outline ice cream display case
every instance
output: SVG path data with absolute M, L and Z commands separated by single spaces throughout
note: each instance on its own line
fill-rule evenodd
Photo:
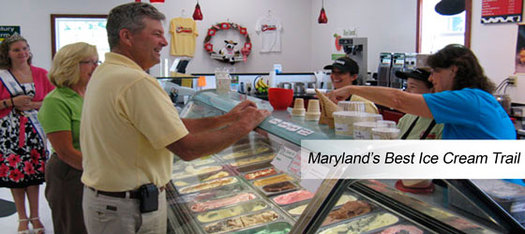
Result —
M 365 180 L 301 180 L 299 175 L 300 167 L 291 163 L 287 168 L 277 167 L 279 155 L 291 152 L 300 152 L 300 139 L 328 139 L 341 138 L 325 125 L 318 124 L 300 117 L 292 117 L 288 111 L 275 111 L 254 132 L 221 152 L 191 161 L 184 161 L 175 157 L 171 182 L 167 189 L 168 215 L 168 232 L 176 233 L 341 233 L 519 233 L 524 231 L 519 222 L 474 183 L 470 181 L 447 181 L 448 189 L 438 189 L 426 195 L 414 195 L 397 190 L 392 181 Z M 254 101 L 259 107 L 271 110 L 270 104 L 266 101 L 236 93 L 218 94 L 211 90 L 197 92 L 179 114 L 184 118 L 195 118 L 219 115 L 228 111 L 241 101 L 247 99 Z M 454 188 L 454 192 L 463 196 L 455 200 L 473 201 L 475 208 L 469 206 L 468 210 L 478 209 L 484 215 L 473 215 L 449 204 L 448 190 Z

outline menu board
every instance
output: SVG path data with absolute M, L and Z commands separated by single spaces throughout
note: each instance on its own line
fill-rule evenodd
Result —
M 487 24 L 492 23 L 504 23 L 521 22 L 523 4 L 523 0 L 482 0 L 482 8 L 481 23 Z

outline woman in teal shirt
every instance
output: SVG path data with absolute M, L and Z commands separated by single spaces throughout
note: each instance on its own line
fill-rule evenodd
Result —
M 52 212 L 54 231 L 58 233 L 87 233 L 83 220 L 82 203 L 83 186 L 80 180 L 82 172 L 82 154 L 80 150 L 79 138 L 80 120 L 84 94 L 91 75 L 99 63 L 96 47 L 86 43 L 80 42 L 64 46 L 55 55 L 51 69 L 48 75 L 51 82 L 57 88 L 45 97 L 41 108 L 38 117 L 53 148 L 54 152 L 47 163 L 45 176 L 46 184 L 45 194 Z

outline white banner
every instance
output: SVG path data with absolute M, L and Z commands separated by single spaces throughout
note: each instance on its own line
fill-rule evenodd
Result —
M 308 179 L 520 179 L 525 178 L 525 141 L 514 140 L 377 140 L 302 140 L 301 145 L 301 179 Z

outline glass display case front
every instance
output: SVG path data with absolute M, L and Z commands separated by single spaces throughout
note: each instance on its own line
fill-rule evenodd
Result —
M 172 182 L 167 190 L 168 205 L 169 230 L 176 233 L 368 233 L 503 233 L 522 231 L 521 225 L 503 214 L 496 205 L 479 191 L 470 190 L 470 194 L 476 194 L 478 208 L 485 211 L 484 217 L 477 217 L 448 205 L 448 188 L 440 188 L 426 194 L 412 194 L 396 190 L 395 181 L 381 180 L 337 180 L 309 181 L 301 180 L 297 167 L 291 163 L 289 167 L 279 169 L 275 166 L 280 154 L 288 152 L 300 152 L 300 139 L 330 139 L 339 138 L 326 126 L 292 116 L 288 111 L 274 111 L 271 117 L 264 121 L 257 130 L 223 151 L 192 161 L 175 160 L 172 175 Z M 203 91 L 196 94 L 180 113 L 183 118 L 194 118 L 221 115 L 243 100 L 249 99 L 255 102 L 259 108 L 271 109 L 270 105 L 265 101 L 234 93 L 219 95 L 212 91 Z M 477 186 L 473 183 L 465 184 L 451 180 L 449 188 L 455 188 L 460 195 L 465 187 Z M 293 124 L 299 128 L 279 127 L 279 123 Z M 299 134 L 300 129 L 309 130 L 308 134 Z M 308 186 L 317 182 L 318 186 Z M 461 201 L 469 200 L 462 197 Z

